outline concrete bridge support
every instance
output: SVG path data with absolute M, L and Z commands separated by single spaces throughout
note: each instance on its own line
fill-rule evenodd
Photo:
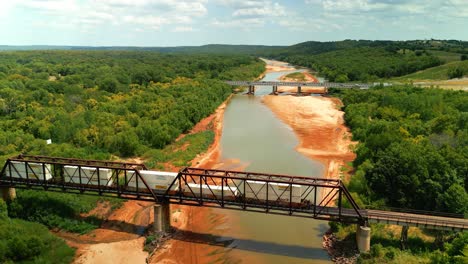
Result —
M 11 201 L 15 199 L 16 197 L 16 190 L 15 188 L 5 187 L 1 187 L 0 190 L 2 197 L 3 200 L 6 201 Z
M 371 231 L 370 227 L 365 226 L 361 226 L 359 223 L 356 228 L 356 238 L 357 246 L 360 252 L 369 252 L 370 248 Z
M 302 90 L 301 92 L 302 87 L 300 86 L 298 86 L 297 95 L 302 95 Z
M 255 92 L 255 86 L 251 85 L 249 85 L 249 89 L 247 94 L 252 94 L 252 96 Z
M 277 95 L 278 93 L 278 86 L 273 86 L 272 89 L 272 93 L 273 95 Z
M 169 232 L 171 228 L 170 215 L 170 203 L 168 202 L 163 202 L 154 206 L 154 228 L 155 232 Z

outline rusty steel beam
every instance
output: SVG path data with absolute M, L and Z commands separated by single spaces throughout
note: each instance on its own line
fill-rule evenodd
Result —
M 360 209 L 341 180 L 303 177 L 277 174 L 196 168 L 188 167 L 181 169 L 168 188 L 162 192 L 158 192 L 151 187 L 140 173 L 139 169 L 147 169 L 143 164 L 108 161 L 87 160 L 38 156 L 21 155 L 7 160 L 1 171 L 0 182 L 0 187 L 24 188 L 108 196 L 137 200 L 150 201 L 164 201 L 176 204 L 195 206 L 201 206 L 303 217 L 333 221 L 365 224 L 369 221 L 408 224 L 458 230 L 468 229 L 467 219 L 456 219 L 446 217 Z M 74 166 L 78 168 L 78 182 L 65 182 L 65 177 L 72 179 L 75 175 L 64 175 L 63 165 Z M 95 168 L 98 175 L 97 185 L 91 184 L 91 180 L 94 176 L 94 172 L 90 175 L 81 175 L 81 168 L 85 166 Z M 111 169 L 111 179 L 101 182 L 99 168 Z M 343 208 L 343 199 L 347 199 L 352 208 Z M 24 169 L 17 169 L 18 163 L 11 163 L 15 161 L 24 163 Z M 38 164 L 42 165 L 41 172 L 37 172 Z M 26 173 L 22 179 L 12 175 L 20 175 Z M 133 180 L 136 187 L 127 186 Z M 50 173 L 52 178 L 46 178 L 46 173 Z

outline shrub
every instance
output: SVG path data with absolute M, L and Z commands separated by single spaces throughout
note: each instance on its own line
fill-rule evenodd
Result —
M 389 260 L 393 260 L 394 259 L 396 255 L 396 251 L 395 248 L 391 247 L 390 247 L 385 254 L 385 258 Z
M 370 253 L 374 258 L 379 258 L 383 256 L 383 246 L 380 244 L 375 244 L 371 246 Z
M 465 72 L 464 71 L 461 67 L 454 67 L 449 69 L 447 74 L 450 79 L 456 78 L 460 78 L 464 76 Z

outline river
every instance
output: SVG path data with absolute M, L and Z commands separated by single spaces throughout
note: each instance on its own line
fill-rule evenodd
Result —
M 310 177 L 321 177 L 324 173 L 324 166 L 319 162 L 310 159 L 297 152 L 295 148 L 299 143 L 297 138 L 292 129 L 277 118 L 268 107 L 261 102 L 261 97 L 271 92 L 272 87 L 256 87 L 255 96 L 234 95 L 230 101 L 225 111 L 222 137 L 220 143 L 221 156 L 220 161 L 223 169 L 233 169 L 239 167 L 248 171 L 295 175 Z M 236 219 L 237 227 L 229 228 L 224 227 L 222 235 L 226 237 L 235 238 L 226 256 L 234 262 L 251 263 L 251 261 L 267 263 L 331 263 L 328 255 L 322 248 L 322 235 L 328 228 L 327 222 L 294 217 L 222 210 L 213 210 L 220 214 L 225 214 L 227 218 Z M 293 68 L 289 71 L 267 73 L 262 80 L 267 81 L 277 80 L 280 76 L 296 70 Z
M 329 256 L 322 247 L 322 236 L 328 228 L 327 222 L 304 218 L 200 207 L 174 206 L 172 210 L 172 225 L 178 231 L 167 244 L 152 257 L 151 263 L 294 263 L 331 263 Z M 238 94 L 231 97 L 224 110 L 222 125 L 223 127 L 216 156 L 210 166 L 214 168 L 251 171 L 312 177 L 323 177 L 326 173 L 324 165 L 296 151 L 296 146 L 301 145 L 298 138 L 291 127 L 282 122 L 262 101 L 262 97 L 270 93 L 272 87 L 256 87 L 256 94 L 252 96 Z M 291 67 L 285 71 L 267 73 L 262 80 L 266 81 L 275 80 L 283 75 L 297 70 Z M 298 117 L 298 122 L 307 126 L 308 123 Z M 267 61 L 269 63 L 279 63 Z

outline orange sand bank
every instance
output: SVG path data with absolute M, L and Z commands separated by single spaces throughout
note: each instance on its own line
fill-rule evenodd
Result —
M 352 145 L 350 133 L 344 124 L 343 112 L 337 109 L 337 105 L 341 102 L 337 99 L 311 96 L 306 97 L 284 96 L 265 96 L 263 101 L 280 119 L 291 127 L 298 136 L 300 143 L 296 148 L 296 150 L 313 159 L 317 159 L 325 164 L 327 168 L 326 178 L 340 178 L 340 169 L 345 163 L 354 159 L 355 155 L 350 149 L 350 145 Z
M 171 205 L 171 224 L 176 230 L 174 237 L 165 243 L 164 247 L 157 250 L 151 257 L 148 262 L 161 264 L 168 263 L 210 263 L 220 257 L 213 253 L 217 247 L 215 246 L 192 242 L 198 238 L 193 233 L 205 232 L 209 233 L 216 225 L 220 225 L 226 221 L 225 216 L 214 213 L 210 208 Z M 197 167 L 210 168 L 214 168 L 218 167 L 218 160 L 220 153 L 219 143 L 222 133 L 224 112 L 229 99 L 219 106 L 213 114 L 198 123 L 194 128 L 199 131 L 211 129 L 215 132 L 215 140 L 206 152 L 196 157 L 192 162 L 192 166 Z M 210 215 L 211 221 L 206 220 Z

